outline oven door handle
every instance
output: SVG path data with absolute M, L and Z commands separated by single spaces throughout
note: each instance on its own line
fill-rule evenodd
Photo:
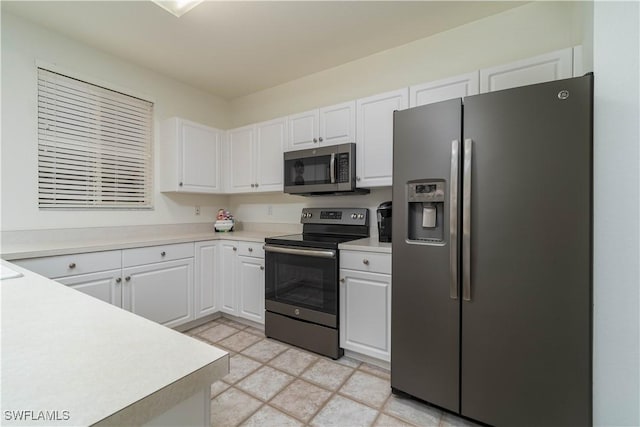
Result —
M 297 255 L 314 257 L 323 258 L 336 258 L 336 251 L 334 250 L 303 249 L 297 248 L 278 246 L 267 244 L 265 244 L 264 247 L 265 252 L 279 253 L 293 255 Z

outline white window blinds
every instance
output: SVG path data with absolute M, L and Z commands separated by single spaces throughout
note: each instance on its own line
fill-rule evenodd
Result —
M 152 171 L 153 103 L 58 74 L 38 67 L 38 166 L 39 208 L 90 208 L 147 209 L 152 207 Z

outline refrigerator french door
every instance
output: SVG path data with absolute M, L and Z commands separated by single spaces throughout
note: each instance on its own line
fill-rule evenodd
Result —
M 391 387 L 461 415 L 492 425 L 591 425 L 592 104 L 592 76 L 579 77 L 452 100 L 396 112 L 394 117 L 393 236 L 393 259 Z

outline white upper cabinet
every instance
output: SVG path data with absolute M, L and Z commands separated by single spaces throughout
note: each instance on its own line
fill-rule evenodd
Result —
M 255 126 L 248 126 L 236 129 L 229 130 L 227 134 L 226 146 L 228 154 L 227 187 L 227 192 L 237 193 L 254 191 L 255 183 L 253 167 L 254 163 L 254 152 Z
M 318 109 L 319 110 L 319 133 L 318 140 L 319 144 L 332 145 L 344 143 L 355 142 L 356 138 L 356 101 L 352 101 Z
M 572 77 L 573 73 L 573 48 L 566 48 L 538 56 L 507 64 L 480 70 L 480 92 L 483 93 L 539 83 Z
M 256 129 L 255 157 L 256 161 L 255 166 L 255 191 L 283 191 L 283 153 L 287 143 L 287 118 L 281 118 L 257 124 Z
M 315 109 L 310 111 L 295 114 L 288 117 L 289 129 L 289 143 L 286 150 L 294 150 L 308 148 L 316 146 L 318 142 L 319 126 L 319 110 Z
M 161 133 L 161 173 L 162 191 L 171 192 L 218 193 L 223 191 L 221 179 L 221 131 L 213 128 L 175 117 L 163 123 Z
M 283 191 L 283 156 L 284 148 L 287 142 L 287 118 L 280 118 L 228 131 L 226 144 L 228 153 L 228 179 L 227 192 L 232 193 L 264 191 Z
M 289 125 L 289 143 L 286 148 L 289 151 L 308 148 L 312 148 L 324 145 L 332 145 L 350 142 L 355 142 L 356 134 L 356 108 L 355 101 L 351 101 L 343 103 L 321 108 L 292 115 L 288 117 Z
M 409 107 L 415 107 L 442 101 L 457 98 L 479 94 L 479 71 L 475 71 L 470 73 L 465 74 L 432 82 L 411 86 L 409 89 Z
M 392 185 L 393 123 L 393 111 L 402 110 L 408 107 L 409 88 L 404 88 L 399 90 L 388 92 L 357 100 L 356 178 L 358 187 L 375 187 Z

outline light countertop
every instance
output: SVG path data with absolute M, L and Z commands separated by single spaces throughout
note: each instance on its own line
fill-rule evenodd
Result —
M 379 242 L 377 236 L 343 243 L 339 245 L 339 249 L 344 250 L 354 250 L 368 252 L 388 253 L 391 254 L 392 248 L 392 244 L 390 243 Z
M 229 368 L 229 358 L 226 352 L 91 297 L 14 265 L 0 262 L 24 276 L 0 281 L 2 299 L 2 412 L 23 410 L 68 412 L 68 420 L 35 424 L 50 425 L 80 425 L 105 424 L 138 425 L 148 421 L 225 375 Z M 2 420 L 4 426 L 20 422 Z
M 211 232 L 163 232 L 153 236 L 146 235 L 142 236 L 131 235 L 126 237 L 120 236 L 113 237 L 105 236 L 86 238 L 81 238 L 65 241 L 37 241 L 3 244 L 1 258 L 9 261 L 20 259 L 91 252 L 121 249 L 199 241 L 218 240 L 235 240 L 242 241 L 263 242 L 266 237 L 285 234 L 275 232 L 253 231 Z

